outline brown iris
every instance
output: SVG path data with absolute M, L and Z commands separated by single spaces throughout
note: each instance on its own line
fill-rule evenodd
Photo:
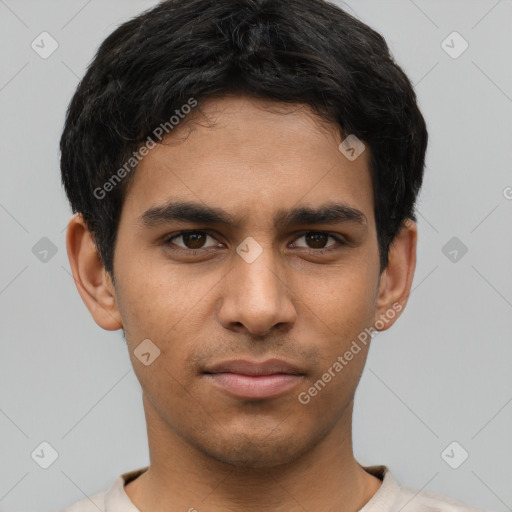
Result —
M 317 233 L 313 232 L 311 233 L 307 233 L 304 235 L 307 242 L 312 248 L 324 248 L 328 238 L 329 238 L 329 235 L 325 233 Z
M 183 233 L 182 236 L 184 243 L 188 248 L 193 249 L 199 249 L 203 246 L 206 241 L 207 234 L 200 232 L 190 232 L 188 233 Z

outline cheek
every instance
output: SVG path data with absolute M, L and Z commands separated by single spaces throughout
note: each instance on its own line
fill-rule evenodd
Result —
M 317 286 L 304 312 L 310 320 L 308 330 L 312 338 L 308 341 L 311 346 L 316 344 L 316 351 L 319 356 L 319 363 L 297 395 L 298 402 L 303 405 L 312 417 L 326 416 L 339 417 L 351 401 L 364 368 L 369 348 L 370 337 L 364 329 L 372 325 L 374 309 L 375 283 L 365 272 L 353 270 L 344 274 L 338 274 L 338 279 L 329 281 L 328 285 Z
M 153 265 L 143 269 L 140 265 L 129 266 L 136 271 L 122 275 L 120 270 L 119 306 L 132 366 L 142 388 L 153 404 L 163 414 L 166 409 L 177 406 L 184 407 L 182 403 L 189 377 L 185 374 L 183 362 L 186 358 L 189 345 L 198 335 L 197 328 L 191 320 L 194 314 L 194 308 L 203 296 L 194 284 L 179 277 L 179 273 L 167 271 L 165 267 Z M 149 358 L 144 359 L 144 353 L 150 353 Z
M 119 280 L 122 284 L 119 289 L 119 306 L 125 330 L 131 334 L 134 343 L 139 338 L 147 338 L 154 339 L 156 343 L 165 344 L 176 332 L 187 328 L 190 324 L 187 320 L 205 297 L 205 293 L 209 280 L 205 283 L 203 279 L 195 278 L 192 272 L 186 269 L 181 269 L 161 261 L 147 264 L 134 260 L 126 260 L 123 265 L 119 265 Z
M 300 294 L 307 306 L 305 311 L 310 310 L 309 316 L 317 319 L 319 330 L 331 338 L 336 337 L 341 340 L 346 340 L 351 336 L 356 336 L 359 332 L 372 323 L 376 305 L 375 300 L 377 285 L 377 275 L 364 263 L 343 266 L 336 270 L 329 269 L 329 276 L 310 275 L 307 281 L 303 283 Z
M 140 259 L 126 259 L 119 267 L 119 307 L 131 360 L 136 374 L 143 388 L 158 401 L 160 391 L 166 389 L 165 396 L 179 397 L 194 378 L 185 363 L 191 351 L 198 350 L 196 346 L 205 335 L 203 326 L 209 320 L 207 308 L 209 298 L 215 291 L 219 277 L 218 273 L 208 272 L 201 273 L 192 266 L 183 268 L 160 261 L 144 266 Z M 136 356 L 137 347 L 148 338 L 159 349 L 159 355 L 149 366 L 145 366 Z

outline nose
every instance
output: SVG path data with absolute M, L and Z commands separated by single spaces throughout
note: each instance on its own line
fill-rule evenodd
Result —
M 254 261 L 248 262 L 237 254 L 234 255 L 233 267 L 223 282 L 223 298 L 219 313 L 219 320 L 225 328 L 241 332 L 245 330 L 252 334 L 261 336 L 268 333 L 274 328 L 283 329 L 289 329 L 296 319 L 297 314 L 293 301 L 293 293 L 286 281 L 285 271 L 271 248 L 265 248 Z

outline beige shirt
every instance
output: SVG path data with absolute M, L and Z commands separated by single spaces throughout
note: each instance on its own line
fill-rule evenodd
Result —
M 378 466 L 363 466 L 365 470 L 383 481 L 378 491 L 359 512 L 485 512 L 481 509 L 473 508 L 449 498 L 423 491 L 419 492 L 409 488 L 398 485 L 388 468 L 382 464 Z M 98 509 L 104 512 L 141 512 L 131 501 L 124 489 L 124 485 L 142 474 L 148 467 L 125 473 L 119 476 L 108 490 L 83 499 L 60 512 L 98 512 Z

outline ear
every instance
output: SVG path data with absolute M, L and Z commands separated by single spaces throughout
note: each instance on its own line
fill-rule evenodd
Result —
M 416 263 L 417 229 L 416 225 L 412 220 L 407 219 L 392 243 L 389 250 L 388 264 L 381 276 L 376 303 L 376 311 L 374 321 L 374 325 L 377 331 L 384 331 L 393 325 L 401 312 L 406 306 L 411 289 Z
M 106 271 L 95 245 L 92 235 L 81 214 L 76 214 L 70 221 L 67 228 L 66 244 L 68 256 L 75 284 L 81 297 L 97 324 L 105 330 L 116 330 L 123 328 L 114 287 L 110 276 Z

